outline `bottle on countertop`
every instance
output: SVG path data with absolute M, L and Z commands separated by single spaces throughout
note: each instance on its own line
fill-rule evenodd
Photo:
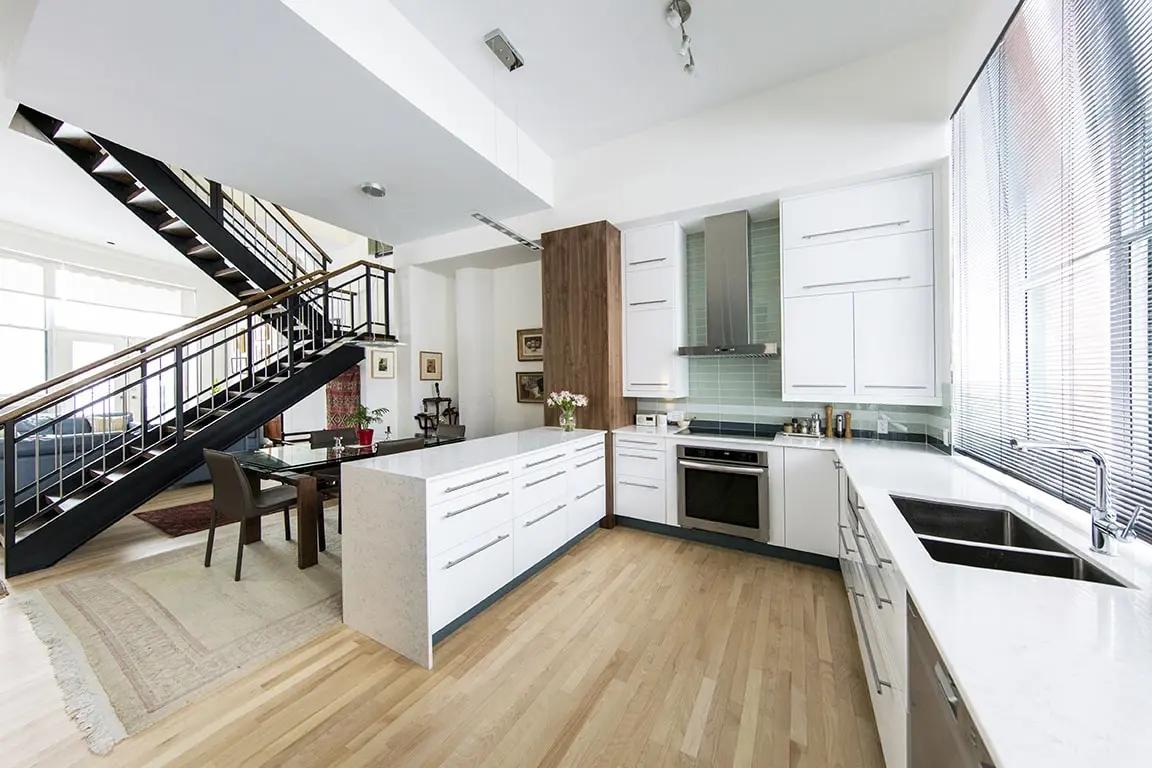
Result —
M 845 421 L 844 414 L 836 414 L 835 419 L 835 425 L 833 431 L 833 436 L 837 438 L 843 438 L 845 435 Z
M 845 417 L 844 435 L 845 439 L 852 439 L 852 415 L 850 411 L 845 411 L 844 417 Z
M 824 435 L 829 438 L 834 436 L 834 424 L 833 405 L 825 405 L 825 414 Z

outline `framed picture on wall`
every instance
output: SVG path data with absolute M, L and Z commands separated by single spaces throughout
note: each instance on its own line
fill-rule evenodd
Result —
M 517 360 L 522 361 L 540 361 L 544 359 L 544 340 L 542 327 L 531 329 L 517 329 Z
M 443 353 L 435 352 L 421 351 L 419 355 L 420 380 L 428 380 L 439 381 L 443 379 Z
M 369 362 L 371 374 L 371 378 L 382 379 L 395 379 L 396 357 L 395 350 L 389 349 L 371 349 L 370 352 Z
M 515 372 L 517 402 L 522 403 L 543 404 L 546 399 L 544 388 L 544 377 L 543 372 Z

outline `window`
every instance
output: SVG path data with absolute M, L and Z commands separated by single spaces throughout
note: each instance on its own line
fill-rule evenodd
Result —
M 15 393 L 40 383 L 46 379 L 45 370 L 45 333 L 41 330 L 0 326 L 0 348 L 8 362 L 0 367 L 0 397 Z
M 1010 451 L 1009 438 L 1088 443 L 1108 456 L 1113 507 L 1124 521 L 1138 504 L 1152 505 L 1152 413 L 1149 408 L 1152 210 L 1152 5 L 1145 0 L 1025 0 L 953 118 L 953 248 L 956 260 L 953 420 L 956 449 L 1086 509 L 1092 499 L 1093 473 L 1090 464 L 1077 456 Z M 1152 522 L 1143 522 L 1140 536 L 1152 542 Z

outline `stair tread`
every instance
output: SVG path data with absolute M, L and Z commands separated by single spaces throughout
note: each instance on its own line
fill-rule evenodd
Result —
M 118 179 L 133 179 L 130 173 L 113 157 L 102 151 L 101 157 L 96 163 L 91 172 L 95 175 L 107 176 Z
M 227 267 L 212 274 L 214 278 L 221 279 L 229 279 L 242 278 L 244 277 L 241 271 L 234 267 Z
M 130 194 L 126 201 L 129 205 L 158 212 L 164 210 L 166 206 L 152 191 L 145 187 L 139 186 L 135 191 Z
M 185 251 L 185 255 L 197 258 L 215 258 L 219 257 L 218 251 L 208 242 L 198 241 Z
M 46 494 L 44 498 L 51 504 L 56 506 L 59 510 L 66 512 L 74 508 L 87 499 L 94 493 L 94 489 L 84 487 L 74 492 L 64 496 L 58 495 Z
M 91 135 L 74 125 L 67 123 L 62 123 L 55 133 L 53 137 L 56 141 L 65 143 L 91 151 L 98 151 L 100 146 Z

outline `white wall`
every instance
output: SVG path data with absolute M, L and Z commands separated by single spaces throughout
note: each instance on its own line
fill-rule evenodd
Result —
M 542 371 L 542 362 L 521 362 L 517 359 L 516 330 L 542 327 L 541 262 L 537 261 L 496 268 L 463 268 L 455 271 L 457 328 L 461 421 L 468 426 L 468 437 L 479 437 L 541 426 L 544 422 L 543 406 L 516 402 L 515 371 Z
M 542 327 L 542 301 L 541 262 L 537 261 L 493 270 L 493 329 L 494 349 L 491 388 L 495 402 L 494 431 L 498 433 L 520 430 L 544 425 L 544 406 L 518 403 L 516 399 L 514 371 L 543 371 L 543 362 L 521 362 L 516 359 L 516 330 Z
M 443 352 L 443 378 L 440 382 L 441 396 L 457 399 L 456 315 L 454 278 L 419 267 L 402 267 L 398 270 L 395 298 L 397 334 L 405 346 L 397 348 L 397 385 L 396 433 L 400 436 L 416 433 L 418 426 L 413 416 L 422 410 L 421 398 L 434 396 L 434 382 L 420 380 L 418 361 L 420 351 Z
M 946 90 L 949 102 L 954 108 L 970 83 L 1016 7 L 1018 0 L 968 0 L 965 4 L 966 14 L 956 20 L 948 35 L 948 68 Z
M 780 195 L 901 169 L 922 168 L 947 156 L 949 149 L 948 117 L 953 106 L 945 89 L 949 72 L 945 39 L 932 38 L 682 118 L 555 161 L 556 197 L 554 209 L 509 219 L 508 225 L 531 238 L 549 230 L 605 218 L 621 226 L 649 220 L 674 218 L 681 220 L 777 199 Z M 436 237 L 395 245 L 399 263 L 423 263 L 506 245 L 507 239 L 487 227 L 472 227 Z
M 480 268 L 466 268 L 455 271 L 456 303 L 456 329 L 458 357 L 458 381 L 462 383 L 459 394 L 459 405 L 462 423 L 467 426 L 467 437 L 482 437 L 497 433 L 495 418 L 496 410 L 495 395 L 492 385 L 495 367 L 494 357 L 499 340 L 494 333 L 494 315 L 493 270 Z

